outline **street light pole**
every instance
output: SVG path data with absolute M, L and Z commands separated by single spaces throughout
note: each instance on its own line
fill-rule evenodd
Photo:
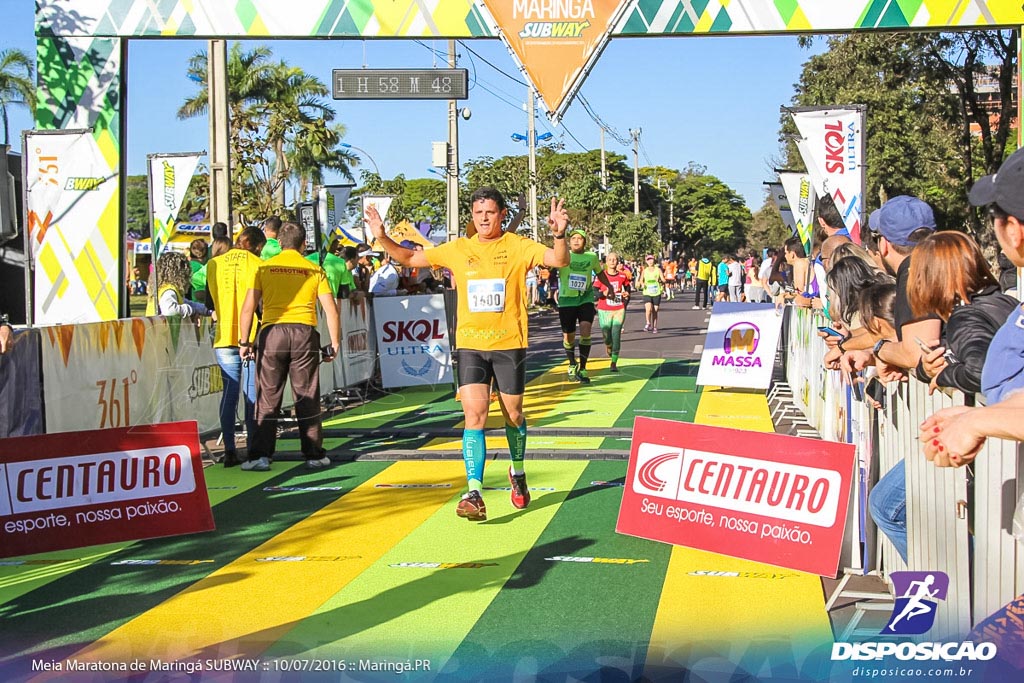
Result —
M 531 234 L 534 241 L 538 240 L 537 193 L 536 180 L 536 145 L 535 122 L 535 108 L 534 91 L 532 85 L 528 85 L 528 135 L 529 157 L 528 169 L 529 177 L 529 217 L 531 228 Z
M 459 237 L 459 212 L 458 189 L 459 165 L 458 136 L 458 118 L 457 101 L 453 99 L 448 101 L 448 131 L 449 135 L 448 154 L 446 172 L 446 208 L 448 240 L 451 241 Z M 455 68 L 457 59 L 455 40 L 449 40 L 448 68 Z
M 347 149 L 353 149 L 365 156 L 373 166 L 375 173 L 383 181 L 379 168 L 371 155 L 365 150 L 349 143 L 342 142 L 338 145 Z
M 634 214 L 639 216 L 639 185 L 638 162 L 638 142 L 641 128 L 630 129 L 630 134 L 632 138 L 633 142 L 634 168 Z

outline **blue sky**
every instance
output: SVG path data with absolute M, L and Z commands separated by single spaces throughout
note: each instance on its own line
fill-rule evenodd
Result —
M 771 159 L 779 154 L 777 136 L 780 106 L 789 104 L 803 64 L 814 53 L 798 47 L 796 37 L 722 37 L 624 38 L 611 40 L 580 91 L 603 121 L 627 139 L 629 128 L 642 128 L 640 163 L 683 169 L 692 161 L 702 165 L 744 197 L 752 211 L 760 208 L 764 196 L 762 182 L 770 178 Z M 180 104 L 199 87 L 185 76 L 188 56 L 205 49 L 205 40 L 135 40 L 129 46 L 128 138 L 125 147 L 130 174 L 144 174 L 147 153 L 205 150 L 208 146 L 206 118 L 180 121 L 174 116 Z M 526 87 L 513 81 L 524 79 L 502 43 L 496 39 L 460 42 L 460 66 L 470 69 L 470 98 L 459 104 L 472 110 L 472 118 L 459 124 L 461 162 L 484 156 L 497 157 L 525 153 L 525 144 L 511 140 L 510 134 L 527 132 Z M 347 125 L 346 142 L 368 151 L 386 178 L 403 172 L 407 178 L 430 177 L 431 141 L 447 140 L 447 103 L 442 101 L 420 102 L 336 101 L 337 120 Z M 314 74 L 329 86 L 332 68 L 387 67 L 428 68 L 447 64 L 431 50 L 446 51 L 448 41 L 344 40 L 312 40 L 304 41 L 258 41 L 269 44 L 275 56 Z M 599 128 L 576 100 L 559 126 L 552 126 L 542 113 L 537 118 L 537 132 L 551 131 L 569 153 L 600 148 Z M 23 0 L 5 2 L 5 20 L 0 26 L 0 45 L 34 53 L 33 19 L 34 3 Z M 25 108 L 11 108 L 12 144 L 20 148 L 20 131 L 33 125 Z M 606 134 L 606 149 L 632 158 L 631 150 Z

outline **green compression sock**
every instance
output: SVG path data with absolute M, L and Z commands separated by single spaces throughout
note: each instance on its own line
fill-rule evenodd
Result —
M 473 430 L 465 429 L 463 435 L 463 453 L 469 491 L 475 490 L 480 491 L 482 487 L 482 481 L 484 466 L 486 458 L 486 446 L 484 430 L 480 429 Z
M 527 426 L 525 418 L 519 427 L 507 423 L 505 429 L 509 447 L 513 473 L 517 475 L 525 473 L 523 468 L 526 446 Z

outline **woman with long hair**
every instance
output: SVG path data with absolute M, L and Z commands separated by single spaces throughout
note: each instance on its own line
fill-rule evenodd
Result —
M 146 316 L 161 315 L 179 315 L 187 318 L 194 314 L 204 316 L 210 313 L 204 304 L 188 299 L 186 295 L 191 284 L 192 272 L 188 261 L 184 255 L 170 250 L 161 255 L 157 261 L 155 272 L 150 281 L 150 292 L 156 291 L 156 299 L 159 303 L 159 314 L 153 298 L 148 299 Z M 159 288 L 155 289 L 158 281 Z
M 1017 301 L 1001 292 L 998 281 L 991 271 L 977 243 L 968 235 L 955 231 L 935 232 L 917 244 L 911 264 L 907 284 L 908 300 L 915 317 L 935 312 L 944 322 L 944 340 L 919 340 L 926 346 L 919 365 L 919 371 L 931 379 L 931 388 L 951 387 L 969 394 L 981 391 L 981 373 L 988 348 L 995 334 L 1016 307 Z
M 858 313 L 860 297 L 864 290 L 875 284 L 895 283 L 891 277 L 878 271 L 866 261 L 854 255 L 832 261 L 832 267 L 827 276 L 827 283 L 829 290 L 829 316 L 834 321 L 839 321 L 849 329 L 854 329 L 860 326 Z

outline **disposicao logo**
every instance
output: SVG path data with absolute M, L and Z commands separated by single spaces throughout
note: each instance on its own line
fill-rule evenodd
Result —
M 938 571 L 929 572 L 894 572 L 890 573 L 896 594 L 895 604 L 889 621 L 881 633 L 887 635 L 916 635 L 923 634 L 930 630 L 935 619 L 938 600 L 945 600 L 948 592 L 949 578 L 945 573 Z

